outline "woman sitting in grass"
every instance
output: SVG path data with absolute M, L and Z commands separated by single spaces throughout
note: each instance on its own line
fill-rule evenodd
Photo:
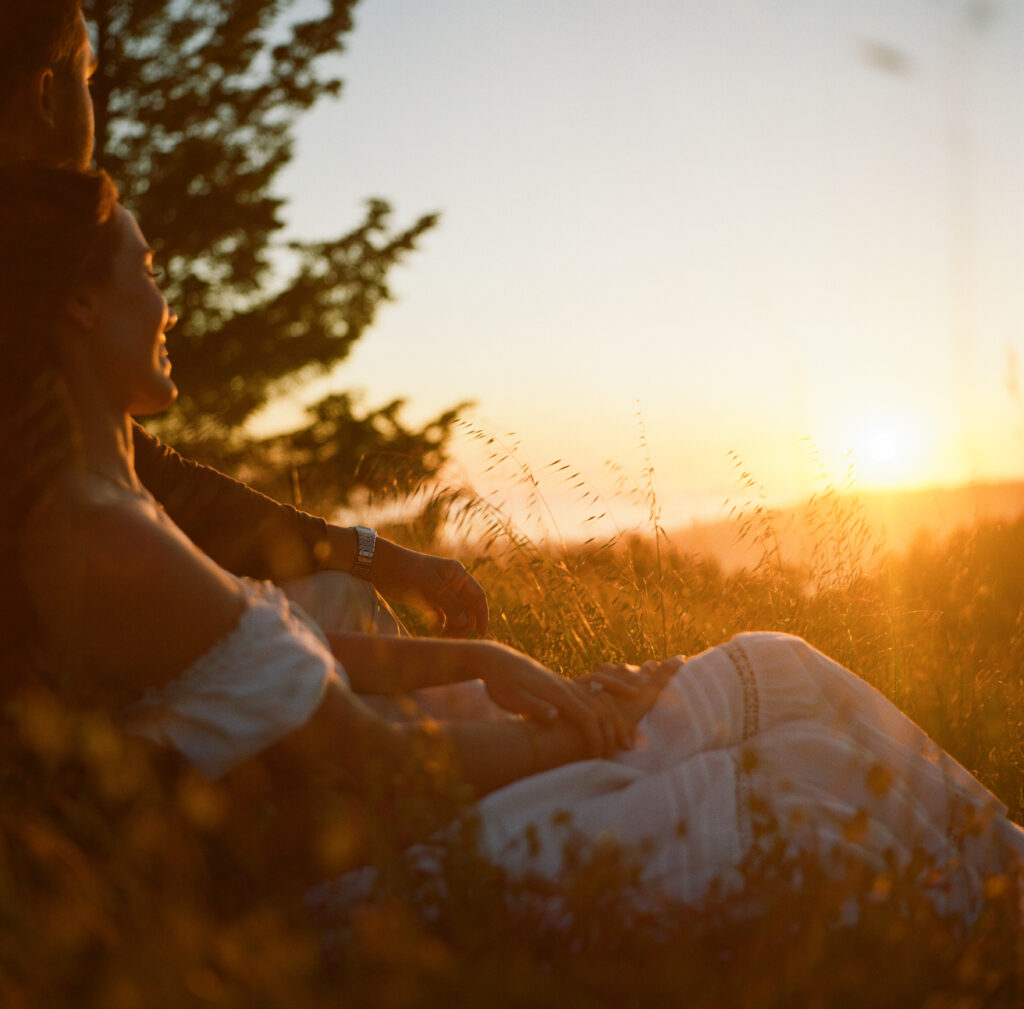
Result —
M 574 681 L 564 680 L 518 652 L 497 644 L 323 633 L 271 585 L 242 581 L 217 566 L 181 533 L 140 485 L 133 468 L 130 417 L 164 410 L 176 397 L 166 336 L 175 321 L 154 279 L 151 251 L 107 176 L 23 165 L 0 170 L 0 415 L 7 642 L 19 636 L 34 669 L 74 701 L 116 705 L 128 730 L 177 751 L 211 777 L 239 773 L 259 762 L 284 776 L 286 790 L 312 778 L 393 802 L 416 787 L 420 835 L 436 834 L 453 815 L 451 781 L 463 783 L 457 799 L 476 816 L 480 854 L 510 871 L 557 880 L 566 870 L 566 852 L 612 840 L 641 854 L 640 890 L 689 902 L 742 886 L 741 865 L 769 836 L 792 851 L 817 855 L 838 874 L 854 860 L 874 867 L 905 866 L 923 855 L 936 905 L 971 917 L 982 899 L 984 877 L 1017 868 L 1024 838 L 997 799 L 871 687 L 797 638 L 778 634 L 745 634 L 692 659 L 605 666 Z M 411 696 L 414 691 L 479 680 L 490 697 L 487 717 L 447 721 L 383 719 L 360 695 Z

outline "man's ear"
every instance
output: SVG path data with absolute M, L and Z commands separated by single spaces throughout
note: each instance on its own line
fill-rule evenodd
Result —
M 28 104 L 28 111 L 31 116 L 51 129 L 56 128 L 56 86 L 54 73 L 51 68 L 44 68 L 31 75 L 26 83 Z
M 4 159 L 11 158 L 17 160 L 37 158 L 54 148 L 58 130 L 58 93 L 53 69 L 46 68 L 35 72 L 22 79 L 4 107 L 0 109 L 0 154 Z
M 73 294 L 65 309 L 65 317 L 77 331 L 90 332 L 95 328 L 98 315 L 98 308 L 95 296 L 89 288 L 82 287 Z

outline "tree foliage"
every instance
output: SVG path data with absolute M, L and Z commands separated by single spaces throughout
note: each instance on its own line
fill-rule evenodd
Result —
M 183 393 L 176 408 L 157 422 L 158 431 L 188 453 L 227 468 L 246 462 L 246 475 L 263 487 L 312 459 L 330 458 L 329 475 L 320 474 L 318 500 L 335 504 L 348 500 L 356 486 L 395 480 L 384 459 L 403 459 L 402 474 L 429 477 L 443 461 L 453 410 L 415 432 L 398 419 L 400 402 L 358 416 L 350 396 L 339 396 L 313 410 L 306 430 L 264 444 L 247 437 L 240 426 L 274 396 L 344 359 L 389 295 L 387 275 L 437 220 L 428 214 L 402 230 L 391 227 L 389 206 L 378 198 L 368 201 L 365 218 L 353 231 L 331 241 L 288 243 L 294 265 L 289 277 L 281 279 L 282 198 L 273 190 L 274 179 L 292 157 L 295 122 L 317 102 L 340 94 L 341 80 L 321 71 L 323 57 L 341 51 L 356 0 L 324 0 L 317 14 L 291 0 L 84 0 L 99 63 L 93 86 L 97 134 L 96 161 L 117 179 L 164 267 L 166 296 L 182 318 L 172 337 L 175 376 Z M 364 460 L 375 453 L 381 462 L 368 467 Z

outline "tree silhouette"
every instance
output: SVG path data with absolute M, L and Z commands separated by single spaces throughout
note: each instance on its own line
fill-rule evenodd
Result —
M 319 74 L 319 58 L 341 50 L 356 0 L 325 0 L 320 14 L 301 21 L 292 15 L 296 0 L 84 0 L 85 14 L 93 29 L 99 66 L 93 84 L 97 136 L 96 161 L 115 176 L 165 270 L 164 289 L 182 319 L 172 338 L 175 375 L 183 393 L 176 408 L 155 423 L 157 431 L 189 454 L 230 470 L 245 463 L 245 475 L 263 488 L 278 493 L 307 467 L 320 466 L 314 505 L 327 508 L 347 500 L 356 488 L 414 480 L 433 474 L 444 460 L 454 409 L 417 431 L 405 429 L 399 418 L 400 400 L 358 417 L 349 396 L 335 396 L 312 410 L 308 429 L 259 443 L 239 429 L 246 419 L 278 394 L 344 359 L 388 296 L 387 274 L 437 220 L 426 214 L 405 230 L 391 229 L 387 203 L 370 199 L 362 224 L 335 241 L 288 243 L 295 266 L 284 281 L 271 256 L 280 247 L 282 199 L 273 192 L 274 179 L 293 154 L 293 124 L 319 100 L 339 95 L 341 80 Z

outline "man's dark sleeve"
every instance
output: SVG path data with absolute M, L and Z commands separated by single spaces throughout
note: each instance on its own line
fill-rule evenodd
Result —
M 305 575 L 317 569 L 318 551 L 322 553 L 327 547 L 327 522 L 276 501 L 211 468 L 186 459 L 134 423 L 135 468 L 140 479 L 174 521 L 197 546 L 228 571 L 253 578 L 278 580 Z

